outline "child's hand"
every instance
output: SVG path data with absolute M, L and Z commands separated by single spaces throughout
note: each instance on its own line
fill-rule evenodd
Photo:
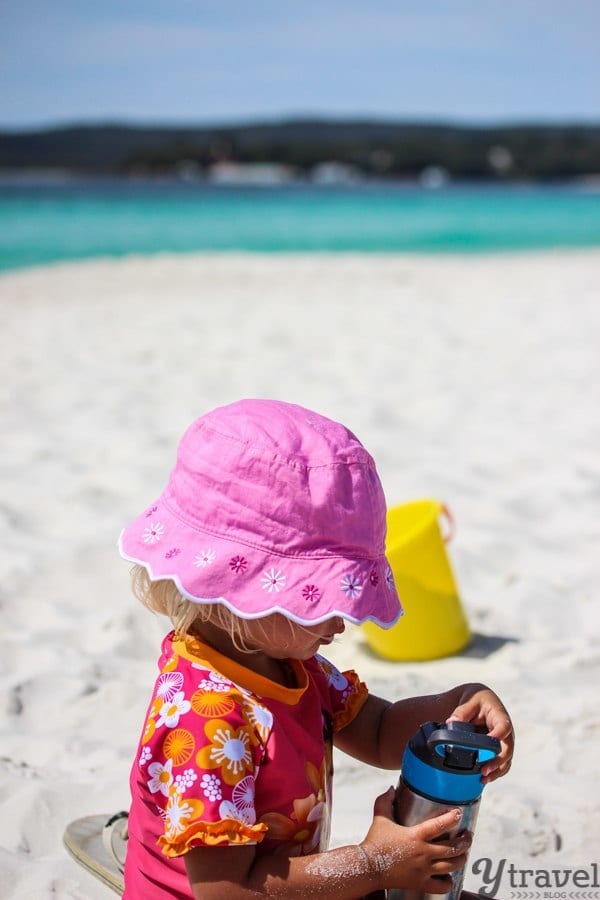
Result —
M 448 840 L 435 840 L 455 826 L 461 815 L 461 810 L 454 810 L 411 827 L 400 826 L 393 819 L 394 788 L 390 788 L 386 793 L 379 796 L 375 801 L 373 821 L 365 839 L 360 846 L 369 859 L 373 872 L 377 874 L 384 888 L 398 887 L 441 894 L 448 893 L 451 887 L 450 873 L 465 865 L 467 853 L 471 843 L 471 836 L 468 831 Z
M 514 736 L 512 722 L 506 709 L 496 694 L 484 685 L 472 684 L 464 686 L 459 704 L 446 721 L 456 721 L 471 722 L 476 725 L 484 725 L 490 736 L 498 739 L 501 743 L 501 751 L 498 756 L 491 760 L 482 767 L 482 782 L 486 784 L 506 774 L 510 768 L 514 749 Z

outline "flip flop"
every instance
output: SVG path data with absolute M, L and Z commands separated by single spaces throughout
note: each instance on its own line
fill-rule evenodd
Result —
M 68 824 L 63 835 L 63 842 L 68 852 L 75 861 L 114 892 L 120 895 L 124 892 L 123 873 L 126 850 L 128 813 L 123 811 L 113 815 L 96 815 L 83 817 Z

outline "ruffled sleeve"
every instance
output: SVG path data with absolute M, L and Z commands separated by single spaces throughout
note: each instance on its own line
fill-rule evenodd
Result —
M 264 748 L 272 726 L 272 715 L 252 694 L 245 692 L 216 672 L 196 666 L 179 669 L 173 659 L 158 679 L 154 700 L 150 707 L 139 762 L 148 805 L 155 807 L 163 822 L 158 842 L 161 852 L 168 857 L 180 856 L 196 846 L 235 845 L 261 842 L 267 830 L 267 825 L 258 823 L 254 804 L 255 781 L 264 756 Z
M 352 721 L 362 708 L 368 697 L 368 689 L 354 670 L 340 671 L 328 660 L 318 654 L 316 658 L 323 673 L 327 680 L 329 696 L 333 719 L 333 729 L 334 733 L 338 732 Z

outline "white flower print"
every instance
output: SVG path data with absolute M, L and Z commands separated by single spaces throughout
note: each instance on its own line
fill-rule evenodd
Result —
M 232 819 L 237 820 L 247 825 L 251 825 L 255 824 L 256 818 L 256 814 L 254 810 L 242 810 L 237 807 L 230 801 L 224 800 L 219 807 L 219 815 L 221 819 Z
M 148 774 L 152 777 L 148 782 L 148 787 L 152 793 L 156 793 L 160 791 L 165 797 L 169 797 L 169 790 L 173 782 L 172 768 L 173 760 L 169 759 L 164 766 L 159 762 L 151 763 L 148 768 Z
M 242 822 L 248 825 L 254 825 L 256 821 L 256 813 L 254 805 L 255 787 L 255 780 L 253 776 L 246 776 L 234 786 L 232 793 L 232 801 L 224 801 L 220 804 L 219 811 L 221 818 L 232 818 Z
M 262 582 L 262 588 L 270 593 L 274 592 L 277 593 L 285 587 L 286 577 L 280 570 L 275 571 L 274 566 L 271 569 L 265 572 L 261 580 Z
M 255 790 L 255 778 L 250 775 L 245 777 L 234 786 L 232 793 L 232 801 L 224 801 L 220 804 L 219 813 L 222 818 L 232 818 L 242 822 L 248 825 L 253 825 L 256 821 L 256 813 L 254 804 Z
M 255 780 L 252 775 L 248 775 L 235 785 L 232 792 L 232 798 L 233 802 L 238 809 L 247 810 L 254 807 L 255 789 Z
M 343 691 L 348 688 L 348 680 L 344 674 L 337 669 L 330 661 L 318 654 L 316 655 L 319 665 L 326 677 L 329 685 L 333 686 L 336 690 Z
M 247 720 L 258 732 L 263 741 L 267 741 L 273 726 L 273 716 L 269 709 L 259 703 L 246 699 L 244 702 L 244 711 Z
M 176 790 L 180 793 L 184 793 L 187 788 L 192 787 L 198 776 L 194 769 L 188 767 L 183 773 L 176 775 L 175 780 Z
M 221 800 L 222 796 L 221 783 L 219 779 L 216 775 L 207 773 L 202 776 L 201 781 L 201 786 L 204 796 L 212 801 Z
M 203 568 L 208 566 L 212 564 L 215 560 L 217 555 L 215 551 L 211 549 L 202 549 L 199 553 L 195 558 L 194 562 L 194 566 Z
M 164 527 L 159 521 L 146 527 L 143 536 L 143 541 L 146 543 L 153 544 L 159 542 L 164 532 Z
M 177 726 L 179 722 L 179 718 L 191 709 L 191 703 L 185 699 L 184 691 L 178 691 L 171 699 L 167 700 L 163 703 L 159 712 L 159 717 L 156 722 L 156 729 L 165 724 L 168 728 L 173 728 Z
M 175 791 L 170 796 L 165 815 L 165 823 L 166 835 L 171 841 L 185 830 L 188 821 L 194 813 L 194 807 L 188 802 L 184 800 L 179 792 Z
M 210 692 L 220 692 L 227 693 L 231 688 L 231 683 L 215 683 L 207 679 L 203 679 L 198 683 L 198 688 Z
M 231 690 L 233 686 L 232 682 L 216 671 L 210 671 L 207 678 L 202 679 L 198 684 L 198 688 L 210 692 L 227 692 Z M 196 664 L 192 664 L 193 667 L 198 668 L 206 672 L 205 668 Z
M 235 775 L 242 772 L 251 765 L 252 757 L 249 745 L 250 737 L 247 730 L 239 729 L 239 738 L 229 727 L 225 729 L 220 728 L 216 731 L 212 748 L 210 752 L 210 758 L 220 766 L 226 768 Z
M 142 767 L 151 759 L 152 755 L 150 748 L 148 746 L 144 746 L 142 749 L 139 760 L 139 766 Z
M 183 673 L 176 671 L 164 673 L 160 675 L 158 680 L 157 697 L 160 697 L 164 700 L 171 700 L 175 695 L 182 688 L 184 680 Z
M 340 585 L 343 592 L 351 599 L 356 599 L 362 593 L 362 585 L 360 579 L 357 575 L 347 574 L 341 581 Z

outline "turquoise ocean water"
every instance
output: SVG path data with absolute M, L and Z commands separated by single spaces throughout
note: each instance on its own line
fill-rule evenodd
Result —
M 600 246 L 600 191 L 582 186 L 447 186 L 432 191 L 417 186 L 361 184 L 341 187 L 308 186 L 258 187 L 211 186 L 204 183 L 115 181 L 100 180 L 42 184 L 0 183 L 0 270 L 58 261 L 166 252 L 221 251 L 300 252 L 435 252 L 471 253 Z

